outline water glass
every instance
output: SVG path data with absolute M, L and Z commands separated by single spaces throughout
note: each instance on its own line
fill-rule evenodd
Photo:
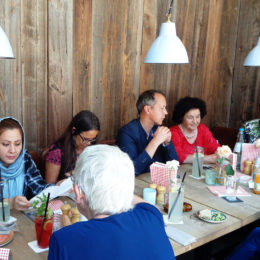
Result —
M 9 220 L 10 216 L 10 205 L 9 200 L 10 196 L 9 189 L 9 183 L 8 179 L 2 179 L 0 182 L 0 221 L 2 222 L 6 222 Z
M 184 187 L 182 186 L 181 185 L 181 183 L 178 183 L 175 187 L 171 187 L 169 193 L 169 203 L 168 216 L 168 220 L 172 223 L 177 224 L 182 223 L 183 219 L 183 209 L 184 191 Z M 181 187 L 181 191 L 176 204 L 175 205 L 173 210 L 171 216 L 170 215 L 171 209 L 178 195 L 178 193 L 179 189 L 180 185 Z
M 155 205 L 156 203 L 156 190 L 152 188 L 144 188 L 143 191 L 143 199 L 149 203 Z
M 204 152 L 204 148 L 199 146 L 195 147 L 193 156 L 192 171 L 192 176 L 197 178 L 202 176 L 199 175 L 202 174 L 203 166 Z
M 205 183 L 208 185 L 215 185 L 216 181 L 216 176 L 217 174 L 215 170 L 211 169 L 207 169 L 205 172 Z

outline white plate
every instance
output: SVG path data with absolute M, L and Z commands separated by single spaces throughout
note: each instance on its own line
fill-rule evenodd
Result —
M 220 223 L 221 223 L 225 221 L 227 217 L 226 216 L 225 214 L 219 211 L 215 210 L 211 210 L 211 215 L 215 214 L 219 214 L 217 213 L 221 214 L 224 218 L 223 220 L 216 221 L 212 219 L 207 219 L 200 216 L 200 211 L 197 212 L 197 216 L 202 220 L 206 222 L 213 223 L 217 223 L 215 224 Z

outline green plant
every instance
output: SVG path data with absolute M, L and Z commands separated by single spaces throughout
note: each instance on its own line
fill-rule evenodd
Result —
M 229 176 L 233 176 L 234 175 L 234 171 L 231 165 L 229 164 L 225 167 L 225 171 L 228 177 Z
M 43 192 L 43 196 L 41 197 L 39 196 L 35 197 L 39 199 L 37 200 L 35 200 L 33 201 L 31 206 L 35 209 L 35 216 L 44 216 L 47 200 L 47 197 Z M 53 213 L 53 210 L 50 208 L 47 209 L 46 218 L 47 218 L 51 217 Z

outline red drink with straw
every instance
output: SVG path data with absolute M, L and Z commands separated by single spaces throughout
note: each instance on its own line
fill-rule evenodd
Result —
M 49 245 L 49 240 L 52 233 L 53 225 L 53 212 L 51 208 L 48 208 L 50 194 L 49 192 L 47 197 L 43 192 L 43 197 L 36 197 L 40 200 L 37 200 L 32 203 L 32 207 L 36 209 L 34 222 L 35 224 L 36 235 L 38 244 L 39 247 L 43 248 L 47 248 Z
M 36 216 L 34 220 L 35 226 L 36 234 L 38 245 L 39 247 L 43 248 L 47 248 L 49 245 L 49 240 L 52 233 L 53 223 L 53 219 L 52 217 L 44 220 L 44 217 L 42 216 Z

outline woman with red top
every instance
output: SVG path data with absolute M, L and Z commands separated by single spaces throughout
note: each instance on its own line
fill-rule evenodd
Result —
M 172 141 L 176 149 L 180 164 L 185 163 L 192 163 L 194 150 L 195 146 L 195 140 L 197 143 L 197 145 L 204 148 L 204 163 L 216 163 L 217 158 L 216 151 L 219 145 L 208 128 L 205 125 L 201 124 L 201 120 L 206 114 L 206 105 L 204 101 L 198 98 L 186 97 L 179 100 L 175 106 L 173 114 L 173 122 L 177 124 L 177 125 L 170 127 L 170 129 L 172 136 Z

